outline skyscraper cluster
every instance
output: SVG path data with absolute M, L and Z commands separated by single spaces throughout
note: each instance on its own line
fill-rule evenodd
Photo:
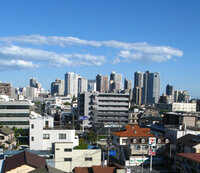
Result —
M 121 92 L 123 89 L 123 92 L 132 94 L 132 90 L 133 92 L 133 97 L 130 98 L 134 98 L 133 99 L 133 103 L 138 104 L 147 104 L 158 103 L 160 95 L 160 77 L 159 73 L 152 73 L 148 71 L 144 72 L 145 73 L 137 71 L 134 75 L 134 89 L 132 80 L 124 79 L 124 85 L 123 87 L 122 78 L 122 74 L 117 73 L 115 72 L 111 72 L 110 77 L 105 75 L 99 74 L 96 75 L 96 80 L 89 80 L 80 76 L 81 75 L 71 72 L 69 72 L 65 74 L 65 78 L 64 82 L 60 82 L 62 81 L 58 79 L 56 81 L 52 83 L 51 93 L 53 94 L 57 93 L 59 96 L 63 91 L 60 86 L 61 85 L 62 85 L 64 89 L 64 95 L 68 95 L 77 97 L 78 93 L 89 91 L 97 91 L 101 93 L 111 92 Z
M 160 95 L 160 77 L 159 73 L 151 73 L 150 71 L 146 71 L 145 73 L 137 71 L 134 76 L 134 81 L 133 98 L 133 102 L 136 104 L 147 104 L 158 103 Z

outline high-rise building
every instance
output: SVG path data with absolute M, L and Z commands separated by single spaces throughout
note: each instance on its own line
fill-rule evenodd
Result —
M 38 82 L 36 78 L 31 78 L 30 81 L 30 87 L 38 88 Z
M 99 73 L 96 77 L 96 90 L 100 92 L 107 92 L 109 89 L 108 80 L 108 76 L 103 76 L 100 74 Z
M 123 89 L 122 88 L 122 74 L 118 74 L 114 72 L 113 71 L 110 75 L 110 91 L 119 90 Z
M 78 78 L 80 78 L 80 75 L 76 74 L 72 72 L 69 72 L 65 74 L 65 95 L 70 95 L 72 98 L 73 96 L 77 97 L 78 91 Z
M 88 91 L 96 91 L 96 80 L 88 80 Z
M 142 102 L 142 95 L 143 79 L 143 73 L 138 71 L 134 73 L 134 82 L 133 97 L 133 103 L 138 104 L 136 105 L 140 105 Z
M 88 80 L 85 78 L 79 78 L 78 81 L 78 91 L 79 93 L 83 92 L 87 92 L 88 90 Z
M 160 77 L 159 73 L 150 73 L 148 79 L 148 96 L 147 103 L 158 103 L 160 95 Z
M 179 102 L 188 103 L 189 102 L 191 98 L 188 91 L 186 90 L 175 90 L 174 93 L 174 102 Z
M 135 71 L 134 78 L 134 88 L 137 87 L 142 88 L 143 86 L 143 73 L 138 71 L 136 73 Z
M 147 103 L 148 93 L 148 80 L 150 72 L 151 71 L 146 71 L 143 75 L 143 81 L 142 96 L 142 103 Z
M 166 87 L 166 95 L 168 95 L 169 97 L 169 95 L 173 96 L 174 94 L 174 90 L 173 86 L 170 86 L 169 83 Z
M 133 84 L 132 80 L 127 80 L 125 77 L 124 82 L 124 90 L 127 91 L 128 91 L 132 90 L 133 86 Z
M 160 95 L 160 77 L 159 73 L 151 73 L 148 71 L 147 71 L 143 74 L 142 95 L 142 103 L 147 103 L 151 104 L 154 103 L 158 103 Z
M 53 81 L 51 84 L 51 94 L 54 95 L 55 94 L 60 95 L 64 95 L 64 80 L 56 79 L 54 83 Z
M 142 102 L 142 88 L 138 87 L 135 87 L 133 90 L 133 103 L 137 104 L 135 105 L 140 105 Z

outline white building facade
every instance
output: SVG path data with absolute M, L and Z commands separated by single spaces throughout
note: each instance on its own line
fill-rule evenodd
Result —
M 81 76 L 72 72 L 68 72 L 70 73 L 66 73 L 65 76 L 65 95 L 71 95 L 73 98 L 73 96 L 77 97 L 78 91 L 78 80 L 80 77 Z
M 43 117 L 39 117 L 30 119 L 29 136 L 29 140 L 30 150 L 51 150 L 55 142 L 72 142 L 74 147 L 79 145 L 79 141 L 78 136 L 75 136 L 75 130 L 63 129 L 58 129 L 54 127 L 54 122 L 53 117 L 47 116 Z
M 196 112 L 196 103 L 172 103 L 172 111 L 177 111 L 192 112 Z
M 72 170 L 76 167 L 90 167 L 94 165 L 101 165 L 101 149 L 73 149 L 73 143 L 55 143 L 55 168 L 59 169 L 66 172 L 72 172 Z
M 0 125 L 7 126 L 10 128 L 14 127 L 21 128 L 28 128 L 29 126 L 29 117 L 30 113 L 29 109 L 31 104 L 29 101 L 1 101 L 0 104 Z

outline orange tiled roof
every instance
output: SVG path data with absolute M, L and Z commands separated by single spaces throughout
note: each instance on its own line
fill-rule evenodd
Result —
M 126 130 L 123 131 L 113 132 L 114 135 L 122 137 L 156 137 L 152 134 L 150 134 L 150 128 L 142 128 L 138 125 L 127 125 L 125 126 Z
M 115 169 L 115 167 L 108 167 L 96 166 L 92 166 L 93 172 L 96 173 L 114 173 Z
M 89 171 L 87 167 L 75 167 L 75 173 L 89 173 Z
M 90 167 L 75 167 L 75 173 L 90 173 L 88 172 L 93 173 L 114 173 L 114 172 L 116 168 L 114 167 L 107 167 L 97 166 L 94 166 Z
M 200 153 L 178 153 L 177 155 L 181 157 L 183 157 L 194 161 L 200 163 Z

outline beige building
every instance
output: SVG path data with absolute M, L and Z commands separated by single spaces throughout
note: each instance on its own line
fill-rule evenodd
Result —
M 73 149 L 73 143 L 55 143 L 55 164 L 55 168 L 59 169 L 66 172 L 70 172 L 76 167 L 90 167 L 94 165 L 101 165 L 101 150 L 99 149 Z
M 0 95 L 6 95 L 11 96 L 11 84 L 10 83 L 6 83 L 0 82 Z
M 15 145 L 16 147 L 16 139 L 14 135 L 14 131 L 8 128 L 4 127 L 3 127 L 1 128 L 0 129 L 0 143 L 1 147 L 3 144 L 5 148 L 9 148 L 12 149 Z

